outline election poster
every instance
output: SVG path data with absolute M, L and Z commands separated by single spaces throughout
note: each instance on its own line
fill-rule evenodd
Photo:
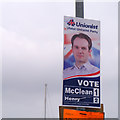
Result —
M 64 105 L 79 106 L 96 107 L 100 107 L 100 21 L 73 17 L 69 17 L 65 16 L 64 19 L 64 51 L 63 49 L 64 58 L 63 63 L 64 61 L 63 72 L 63 93 L 62 104 Z

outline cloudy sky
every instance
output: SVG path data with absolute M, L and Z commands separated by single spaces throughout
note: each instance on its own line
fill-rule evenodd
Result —
M 71 2 L 7 2 L 1 3 L 0 24 L 0 28 L 2 48 L 2 52 L 0 51 L 2 58 L 1 71 L 2 69 L 2 117 L 10 118 L 10 117 L 14 118 L 18 117 L 23 118 L 39 118 L 44 117 L 44 84 L 47 83 L 47 117 L 54 118 L 59 116 L 59 106 L 62 105 L 62 79 L 63 57 L 63 24 L 64 16 L 75 16 L 75 10 L 74 0 L 71 0 Z M 85 18 L 99 20 L 101 21 L 101 77 L 102 101 L 101 101 L 104 105 L 105 116 L 108 118 L 117 118 L 118 116 L 118 65 L 118 30 L 117 32 L 118 23 L 117 2 L 85 2 Z

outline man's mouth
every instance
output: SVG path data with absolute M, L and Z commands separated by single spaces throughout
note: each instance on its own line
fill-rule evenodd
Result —
M 83 55 L 77 55 L 77 57 L 81 57 L 80 58 L 85 56 Z

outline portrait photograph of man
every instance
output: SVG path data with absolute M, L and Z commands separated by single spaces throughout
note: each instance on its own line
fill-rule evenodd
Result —
M 82 33 L 78 33 L 76 34 L 75 34 L 71 37 L 72 53 L 74 57 L 75 61 L 74 65 L 65 69 L 64 69 L 63 73 L 63 77 L 66 78 L 73 76 L 80 75 L 87 75 L 95 73 L 99 71 L 99 68 L 96 66 L 92 65 L 89 61 L 90 55 L 91 57 L 92 49 L 92 39 L 86 34 Z

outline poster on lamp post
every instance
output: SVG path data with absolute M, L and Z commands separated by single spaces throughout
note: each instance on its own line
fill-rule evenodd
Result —
M 64 105 L 79 106 L 96 107 L 100 107 L 100 21 L 73 17 L 69 17 L 65 16 L 64 19 L 64 51 L 63 49 L 64 54 L 64 58 L 63 75 L 63 93 L 62 104 Z

